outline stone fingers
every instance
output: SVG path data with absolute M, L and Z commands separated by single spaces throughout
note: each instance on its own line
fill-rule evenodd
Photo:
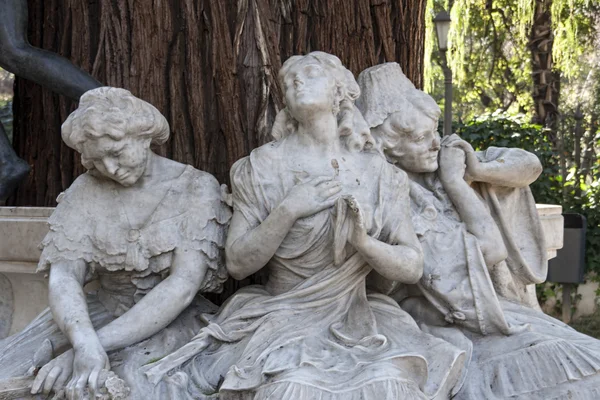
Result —
M 40 393 L 41 390 L 47 376 L 50 372 L 52 369 L 52 364 L 48 364 L 41 368 L 36 377 L 33 383 L 31 391 L 31 394 L 36 394 Z
M 43 393 L 47 395 L 51 392 L 57 380 L 61 375 L 63 373 L 63 369 L 59 366 L 54 366 L 56 367 L 53 367 L 44 380 Z

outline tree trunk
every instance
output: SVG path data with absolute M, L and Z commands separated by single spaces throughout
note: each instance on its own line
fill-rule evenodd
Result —
M 386 61 L 397 61 L 411 80 L 421 88 L 423 68 L 425 0 L 199 0 L 29 0 L 29 36 L 32 44 L 64 55 L 106 85 L 122 87 L 155 105 L 169 120 L 172 131 L 171 141 L 157 150 L 161 154 L 212 173 L 225 183 L 230 165 L 254 148 L 270 140 L 270 128 L 275 114 L 282 106 L 282 95 L 277 80 L 277 72 L 283 61 L 292 55 L 321 50 L 335 54 L 356 74 L 368 67 Z M 60 140 L 60 125 L 75 105 L 29 82 L 17 80 L 15 98 L 15 148 L 32 166 L 32 174 L 9 204 L 36 206 L 54 205 L 56 196 L 83 171 L 78 159 Z
M 558 110 L 560 87 L 560 72 L 554 69 L 552 54 L 554 38 L 553 34 L 551 9 L 553 0 L 535 0 L 535 12 L 531 29 L 529 45 L 531 52 L 533 87 L 532 95 L 534 103 L 534 113 L 533 122 L 542 125 L 548 129 L 547 133 L 553 144 L 557 146 Z
M 168 119 L 173 133 L 169 142 L 156 150 L 160 154 L 211 173 L 221 182 L 228 183 L 228 173 L 232 164 L 258 146 L 270 140 L 270 128 L 277 112 L 283 105 L 277 74 L 282 62 L 290 56 L 320 50 L 336 54 L 355 75 L 369 66 L 388 61 L 397 61 L 417 87 L 422 87 L 426 0 L 93 0 L 29 0 L 29 37 L 32 44 L 61 54 L 105 84 L 128 89 L 135 95 L 155 105 Z M 84 170 L 77 155 L 63 144 L 60 138 L 60 126 L 75 106 L 71 102 L 27 81 L 17 79 L 15 98 L 14 144 L 19 155 L 32 165 L 32 173 L 8 204 L 31 206 L 54 206 L 56 197 Z

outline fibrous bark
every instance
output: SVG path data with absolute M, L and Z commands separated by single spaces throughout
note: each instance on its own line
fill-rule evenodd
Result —
M 212 173 L 222 182 L 226 182 L 229 167 L 255 147 L 270 140 L 269 131 L 275 114 L 282 106 L 282 95 L 277 80 L 277 72 L 283 61 L 291 55 L 320 50 L 335 54 L 356 74 L 368 67 L 384 61 L 398 61 L 407 75 L 419 88 L 422 84 L 425 0 L 211 0 L 29 0 L 29 36 L 32 44 L 64 55 L 106 85 L 123 87 L 155 105 L 169 119 L 173 138 L 157 152 Z M 15 148 L 34 167 L 31 176 L 9 203 L 34 206 L 54 205 L 56 196 L 70 184 L 83 170 L 76 155 L 60 141 L 60 125 L 74 107 L 72 103 L 29 82 L 17 80 L 15 97 Z
M 29 39 L 32 44 L 65 56 L 104 84 L 128 89 L 135 95 L 155 105 L 168 118 L 172 133 L 171 140 L 155 150 L 160 154 L 211 173 L 221 182 L 227 183 L 229 169 L 234 162 L 270 139 L 270 129 L 276 113 L 283 107 L 283 98 L 276 75 L 283 61 L 293 55 L 319 50 L 335 54 L 356 75 L 365 68 L 387 61 L 397 61 L 417 87 L 422 87 L 426 0 L 43 0 L 29 0 Z M 60 125 L 74 108 L 73 103 L 34 84 L 18 79 L 16 83 L 15 99 L 14 143 L 18 154 L 32 165 L 32 173 L 8 204 L 34 206 L 54 206 L 56 197 L 83 171 L 78 155 L 64 145 L 60 138 Z M 225 289 L 225 296 L 235 290 L 233 286 Z
M 557 146 L 558 106 L 560 90 L 560 73 L 554 69 L 552 54 L 554 38 L 552 26 L 552 17 L 551 12 L 552 0 L 535 0 L 535 9 L 529 44 L 531 52 L 533 87 L 532 95 L 534 102 L 534 111 L 533 122 L 543 125 L 548 130 L 548 134 L 552 142 Z

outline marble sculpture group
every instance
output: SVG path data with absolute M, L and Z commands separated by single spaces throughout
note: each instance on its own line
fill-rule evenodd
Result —
M 531 288 L 546 279 L 547 262 L 543 235 L 529 186 L 543 171 L 538 157 L 523 150 L 492 147 L 480 152 L 456 135 L 440 138 L 437 129 L 440 110 L 433 99 L 410 83 L 396 62 L 365 69 L 357 79 L 334 55 L 316 52 L 286 60 L 278 74 L 287 106 L 277 114 L 272 130 L 273 140 L 233 164 L 229 189 L 207 173 L 154 154 L 150 146 L 169 140 L 169 125 L 156 108 L 121 88 L 101 87 L 87 91 L 62 127 L 62 140 L 79 153 L 86 171 L 59 197 L 37 270 L 49 276 L 50 307 L 19 334 L 0 340 L 0 381 L 30 376 L 31 398 L 80 399 L 362 400 L 404 399 L 469 400 L 496 399 L 600 399 L 600 342 L 542 313 Z M 218 308 L 198 293 L 218 292 L 227 278 L 243 279 L 266 268 L 267 284 L 242 288 Z M 99 289 L 86 292 L 84 284 L 96 280 Z

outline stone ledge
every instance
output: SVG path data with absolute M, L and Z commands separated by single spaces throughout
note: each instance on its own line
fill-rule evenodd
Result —
M 548 259 L 556 257 L 557 251 L 563 247 L 564 226 L 564 219 L 562 215 L 562 206 L 558 205 L 536 204 L 546 243 L 546 247 L 548 254 Z
M 37 263 L 39 259 L 41 252 L 38 247 L 49 229 L 47 220 L 55 208 L 49 207 L 0 207 L 0 261 L 31 262 Z

